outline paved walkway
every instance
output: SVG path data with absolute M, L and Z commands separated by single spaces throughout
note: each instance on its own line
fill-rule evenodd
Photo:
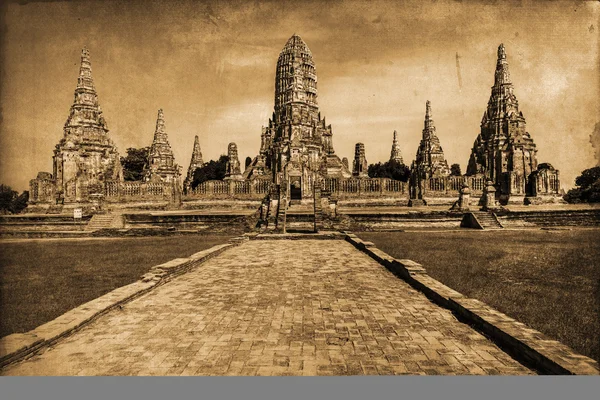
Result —
M 109 313 L 36 356 L 6 368 L 2 373 L 6 375 L 334 375 L 375 374 L 526 374 L 532 373 L 467 325 L 458 322 L 450 312 L 439 307 L 367 256 L 342 240 L 259 240 L 248 242 L 204 263 L 198 268 Z

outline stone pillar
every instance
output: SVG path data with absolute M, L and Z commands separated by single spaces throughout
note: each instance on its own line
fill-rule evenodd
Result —
M 481 203 L 483 211 L 492 210 L 497 207 L 496 196 L 496 188 L 491 180 L 487 180 L 486 185 L 483 192 L 482 199 Z
M 470 192 L 470 188 L 466 181 L 464 182 L 461 189 L 460 190 L 459 195 L 458 206 L 461 212 L 462 211 L 469 211 L 470 207 L 469 208 Z

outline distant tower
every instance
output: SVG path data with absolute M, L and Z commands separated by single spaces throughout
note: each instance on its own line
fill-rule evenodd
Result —
M 393 140 L 391 152 L 390 161 L 395 161 L 399 163 L 400 164 L 404 164 L 403 161 L 397 139 L 397 133 L 394 129 L 393 136 Z
M 153 142 L 149 151 L 148 164 L 145 173 L 145 180 L 169 182 L 175 181 L 180 177 L 179 167 L 175 162 L 173 152 L 169 143 L 166 131 L 163 110 L 159 108 Z
M 422 138 L 416 154 L 416 159 L 414 165 L 419 172 L 422 179 L 427 179 L 436 176 L 445 176 L 450 174 L 450 169 L 445 158 L 439 139 L 436 134 L 436 129 L 432 118 L 431 105 L 429 99 L 426 103 L 426 111 L 424 123 L 424 128 L 422 132 Z
M 536 196 L 538 191 L 537 179 L 536 175 L 538 167 L 536 146 L 526 128 L 526 121 L 519 107 L 514 91 L 510 76 L 506 53 L 504 45 L 500 44 L 497 54 L 497 61 L 494 80 L 488 104 L 481 121 L 481 130 L 474 143 L 467 169 L 467 175 L 483 174 L 486 178 L 491 180 L 497 189 L 496 194 L 504 201 L 508 201 L 508 197 L 515 197 L 511 201 L 522 202 L 525 195 Z M 558 170 L 544 171 L 546 175 L 550 173 L 546 180 L 551 182 L 548 189 L 543 190 L 547 193 L 559 193 Z
M 224 180 L 242 180 L 243 178 L 241 171 L 238 155 L 237 145 L 234 143 L 229 143 L 228 148 L 228 160 L 226 166 L 226 174 Z
M 201 168 L 203 165 L 203 160 L 199 142 L 199 137 L 196 135 L 195 137 L 191 159 L 186 178 L 185 177 L 184 184 L 184 188 L 187 192 L 191 189 L 192 181 L 193 183 L 194 173 L 197 168 Z
M 348 170 L 349 170 L 349 161 L 347 157 L 344 157 L 342 160 L 342 164 L 343 164 L 345 169 Z
M 363 143 L 357 143 L 355 146 L 355 154 L 352 173 L 354 177 L 363 178 L 368 178 L 368 166 L 367 161 L 365 155 L 365 147 Z
M 53 173 L 55 181 L 55 192 L 57 201 L 68 203 L 88 201 L 91 193 L 104 193 L 104 182 L 109 181 L 123 181 L 123 173 L 116 147 L 108 136 L 108 128 L 100 107 L 92 76 L 91 65 L 88 48 L 83 48 L 81 55 L 81 63 L 77 86 L 74 93 L 74 100 L 68 117 L 63 130 L 63 137 L 55 147 L 53 159 Z

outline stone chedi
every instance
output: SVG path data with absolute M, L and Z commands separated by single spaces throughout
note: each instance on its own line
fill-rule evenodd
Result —
M 228 148 L 228 160 L 226 164 L 226 171 L 224 180 L 242 180 L 244 179 L 242 175 L 241 170 L 238 154 L 237 145 L 234 143 L 229 143 Z
M 416 158 L 411 168 L 414 174 L 419 174 L 421 179 L 427 179 L 433 177 L 447 176 L 451 173 L 446 160 L 438 137 L 436 133 L 436 128 L 433 121 L 430 101 L 426 101 L 426 110 L 424 122 L 424 128 L 422 132 L 422 138 L 416 154 Z
M 492 181 L 497 190 L 496 195 L 503 204 L 509 201 L 517 203 L 523 202 L 525 195 L 534 197 L 540 194 L 558 194 L 559 187 L 558 172 L 547 164 L 544 172 L 538 172 L 537 149 L 530 135 L 526 130 L 526 121 L 519 107 L 514 91 L 510 76 L 505 48 L 502 43 L 498 48 L 494 85 L 491 89 L 491 95 L 481 122 L 481 130 L 474 143 L 467 169 L 467 175 L 474 175 L 481 174 Z M 538 182 L 538 177 L 543 177 L 543 183 Z
M 144 180 L 158 182 L 177 182 L 180 175 L 179 166 L 175 163 L 173 151 L 168 141 L 168 137 L 166 132 L 164 116 L 163 110 L 159 108 L 153 141 L 149 151 L 147 164 L 144 173 Z
M 67 204 L 88 203 L 91 195 L 103 195 L 105 183 L 109 181 L 123 181 L 123 173 L 117 149 L 108 135 L 109 130 L 101 110 L 93 80 L 89 52 L 86 48 L 82 48 L 80 70 L 77 84 L 74 94 L 74 100 L 68 117 L 63 129 L 63 137 L 55 147 L 53 159 L 53 174 L 45 173 L 38 174 L 38 178 L 30 181 L 31 204 L 42 203 L 54 203 Z
M 184 181 L 184 190 L 187 192 L 191 190 L 191 186 L 194 178 L 194 173 L 197 168 L 201 168 L 203 165 L 203 159 L 199 142 L 199 138 L 196 134 L 194 141 L 193 149 L 190 163 L 188 169 L 187 175 Z
M 365 147 L 363 143 L 357 143 L 355 146 L 355 153 L 353 165 L 352 176 L 360 178 L 368 178 L 368 165 L 365 154 Z
M 305 42 L 295 33 L 286 43 L 278 58 L 276 71 L 274 112 L 267 126 L 262 128 L 260 153 L 245 171 L 244 178 L 253 179 L 261 175 L 269 175 L 276 184 L 293 181 L 301 187 L 301 197 L 311 196 L 313 179 L 330 177 L 350 177 L 351 174 L 333 150 L 331 125 L 327 125 L 324 118 L 320 116 L 317 98 L 317 76 L 312 54 Z
M 397 133 L 394 129 L 393 136 L 393 141 L 391 150 L 390 161 L 394 161 L 400 164 L 404 164 L 397 138 Z

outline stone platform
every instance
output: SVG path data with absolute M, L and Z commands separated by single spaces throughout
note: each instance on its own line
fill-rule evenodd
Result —
M 437 305 L 370 257 L 344 240 L 249 240 L 229 249 L 191 270 L 112 310 L 29 358 L 6 366 L 1 375 L 281 375 L 502 374 L 518 375 L 535 373 L 519 363 L 474 329 L 458 320 L 450 311 Z

